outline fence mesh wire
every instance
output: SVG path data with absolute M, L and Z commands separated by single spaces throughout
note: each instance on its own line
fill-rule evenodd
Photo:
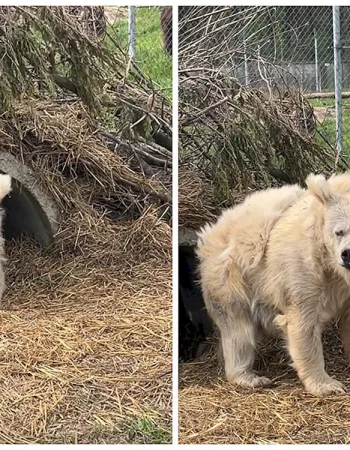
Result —
M 104 39 L 111 49 L 118 47 L 123 49 L 138 66 L 142 70 L 143 74 L 149 77 L 156 86 L 161 88 L 166 95 L 171 97 L 172 93 L 172 6 L 158 7 L 94 6 L 65 6 L 66 11 L 76 19 L 86 34 L 93 39 Z M 12 7 L 0 7 L 9 11 Z
M 333 19 L 331 6 L 227 6 L 205 7 L 179 7 L 179 56 L 180 68 L 214 68 L 224 74 L 235 77 L 239 83 L 249 88 L 257 88 L 274 94 L 276 89 L 297 89 L 304 93 L 313 107 L 317 122 L 317 140 L 326 141 L 330 146 L 335 146 L 334 72 Z M 343 91 L 350 90 L 350 7 L 340 7 Z M 343 130 L 345 155 L 350 153 L 350 102 L 345 92 L 343 100 Z
M 72 16 L 82 31 L 92 39 L 104 40 L 112 50 L 117 47 L 121 48 L 126 54 L 130 53 L 130 47 L 134 47 L 132 58 L 147 77 L 151 78 L 153 82 L 164 90 L 165 94 L 171 96 L 172 88 L 172 6 L 158 7 L 94 6 L 64 6 L 65 13 Z M 17 12 L 15 7 L 7 6 L 0 6 L 0 19 L 12 15 L 15 21 Z
M 117 45 L 123 48 L 132 58 L 145 75 L 152 79 L 153 83 L 159 86 L 167 96 L 171 97 L 172 91 L 172 7 L 104 7 L 106 22 L 106 26 L 107 42 L 112 48 Z M 130 46 L 135 50 L 130 54 Z

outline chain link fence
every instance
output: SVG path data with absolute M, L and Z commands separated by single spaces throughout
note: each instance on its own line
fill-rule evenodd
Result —
M 267 91 L 274 95 L 277 90 L 301 90 L 313 108 L 317 123 L 317 139 L 334 147 L 336 146 L 334 49 L 333 6 L 280 6 L 276 7 L 264 6 L 218 6 L 216 7 L 179 7 L 179 56 L 180 66 L 185 60 L 187 66 L 193 64 L 218 69 L 222 73 L 233 76 L 244 86 Z M 350 156 L 350 98 L 350 56 L 350 7 L 340 7 L 340 49 L 342 75 L 339 85 L 343 91 L 342 110 L 343 151 L 345 155 Z
M 172 6 L 163 7 L 107 6 L 68 6 L 63 8 L 65 13 L 73 18 L 75 24 L 79 24 L 81 31 L 88 35 L 91 39 L 104 40 L 111 49 L 120 48 L 129 56 L 130 60 L 137 64 L 143 74 L 152 80 L 156 87 L 161 88 L 169 98 L 172 94 Z M 16 7 L 2 6 L 0 10 L 2 17 L 9 17 L 9 14 L 16 15 Z
M 116 45 L 121 46 L 129 56 L 130 60 L 136 63 L 138 67 L 142 70 L 143 74 L 150 78 L 155 85 L 163 90 L 163 92 L 170 98 L 172 93 L 172 7 L 140 7 L 131 6 L 127 7 L 104 7 L 106 20 L 106 26 L 107 42 L 112 47 Z

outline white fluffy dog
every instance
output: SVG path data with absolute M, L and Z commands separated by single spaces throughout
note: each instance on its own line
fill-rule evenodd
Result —
M 322 176 L 309 176 L 307 180 L 308 190 L 296 185 L 262 191 L 249 195 L 242 204 L 225 211 L 215 225 L 208 225 L 199 233 L 198 253 L 202 292 L 208 312 L 220 330 L 226 376 L 229 381 L 248 387 L 264 386 L 270 383 L 269 379 L 258 375 L 252 370 L 257 342 L 261 331 L 270 334 L 280 333 L 285 339 L 296 370 L 307 391 L 315 395 L 324 395 L 344 392 L 344 386 L 326 373 L 322 345 L 322 332 L 326 323 L 335 318 L 340 318 L 341 334 L 346 354 L 350 358 L 350 172 L 340 175 L 336 175 L 327 180 Z

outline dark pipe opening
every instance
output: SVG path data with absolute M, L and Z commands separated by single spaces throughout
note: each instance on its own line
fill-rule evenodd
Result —
M 17 180 L 12 177 L 12 190 L 9 195 L 4 198 L 2 202 L 2 206 L 5 212 L 3 227 L 4 239 L 9 240 L 18 238 L 22 236 L 28 236 L 34 240 L 43 247 L 48 247 L 54 242 L 53 232 L 49 220 L 38 201 L 28 189 Z
M 212 332 L 212 325 L 209 317 L 206 311 L 204 301 L 198 281 L 197 266 L 198 262 L 195 253 L 195 248 L 190 246 L 179 246 L 179 359 L 183 361 L 188 361 L 201 356 L 207 350 L 207 338 Z

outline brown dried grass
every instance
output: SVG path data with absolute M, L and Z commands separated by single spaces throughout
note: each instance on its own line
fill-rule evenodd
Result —
M 275 342 L 269 342 L 264 345 L 260 352 L 259 368 L 264 374 L 275 381 L 275 385 L 271 388 L 248 390 L 234 386 L 226 381 L 221 368 L 218 368 L 217 360 L 214 349 L 204 357 L 191 363 L 181 363 L 180 368 L 179 411 L 179 442 L 183 444 L 350 444 L 350 395 L 319 398 L 313 397 L 305 392 L 295 372 L 289 365 L 281 345 Z M 330 375 L 335 377 L 350 388 L 350 377 L 337 332 L 330 328 L 325 337 L 325 345 L 326 367 Z
M 199 171 L 194 168 L 184 168 L 182 167 L 179 172 L 178 180 L 179 210 L 179 226 L 183 226 L 196 229 L 201 227 L 206 223 L 212 221 L 217 217 L 218 209 L 215 204 L 215 200 L 213 192 L 213 188 L 209 181 L 200 175 Z
M 0 121 L 1 148 L 12 153 L 29 164 L 35 166 L 42 181 L 53 194 L 57 202 L 63 204 L 71 203 L 74 196 L 66 197 L 66 190 L 56 190 L 55 185 L 57 178 L 69 179 L 71 184 L 80 183 L 80 193 L 91 202 L 95 196 L 119 195 L 120 202 L 126 201 L 131 195 L 135 201 L 135 192 L 150 197 L 168 197 L 169 193 L 167 188 L 158 181 L 148 179 L 129 168 L 127 163 L 117 153 L 110 150 L 101 136 L 86 109 L 80 102 L 68 103 L 28 100 L 29 101 L 14 104 L 14 118 L 10 121 L 4 119 Z M 125 187 L 129 189 L 129 193 L 125 193 Z
M 93 208 L 97 196 L 107 199 L 114 193 L 122 201 L 129 191 L 121 189 L 118 179 L 134 180 L 138 177 L 92 133 L 83 116 L 78 121 L 74 107 L 65 106 L 65 112 L 56 108 L 52 111 L 49 104 L 42 108 L 37 103 L 36 108 L 29 109 L 22 105 L 17 108 L 17 124 L 2 123 L 1 150 L 10 152 L 30 166 L 40 181 L 54 197 L 61 209 L 61 224 L 53 246 L 44 251 L 27 240 L 7 243 L 8 264 L 6 272 L 8 286 L 0 316 L 1 325 L 0 342 L 0 443 L 101 443 L 152 442 L 151 436 L 130 435 L 130 424 L 138 418 L 149 417 L 160 430 L 171 435 L 171 313 L 172 284 L 171 279 L 171 228 L 157 217 L 156 205 L 150 203 L 136 220 L 113 221 Z M 18 141 L 18 129 L 23 133 Z

